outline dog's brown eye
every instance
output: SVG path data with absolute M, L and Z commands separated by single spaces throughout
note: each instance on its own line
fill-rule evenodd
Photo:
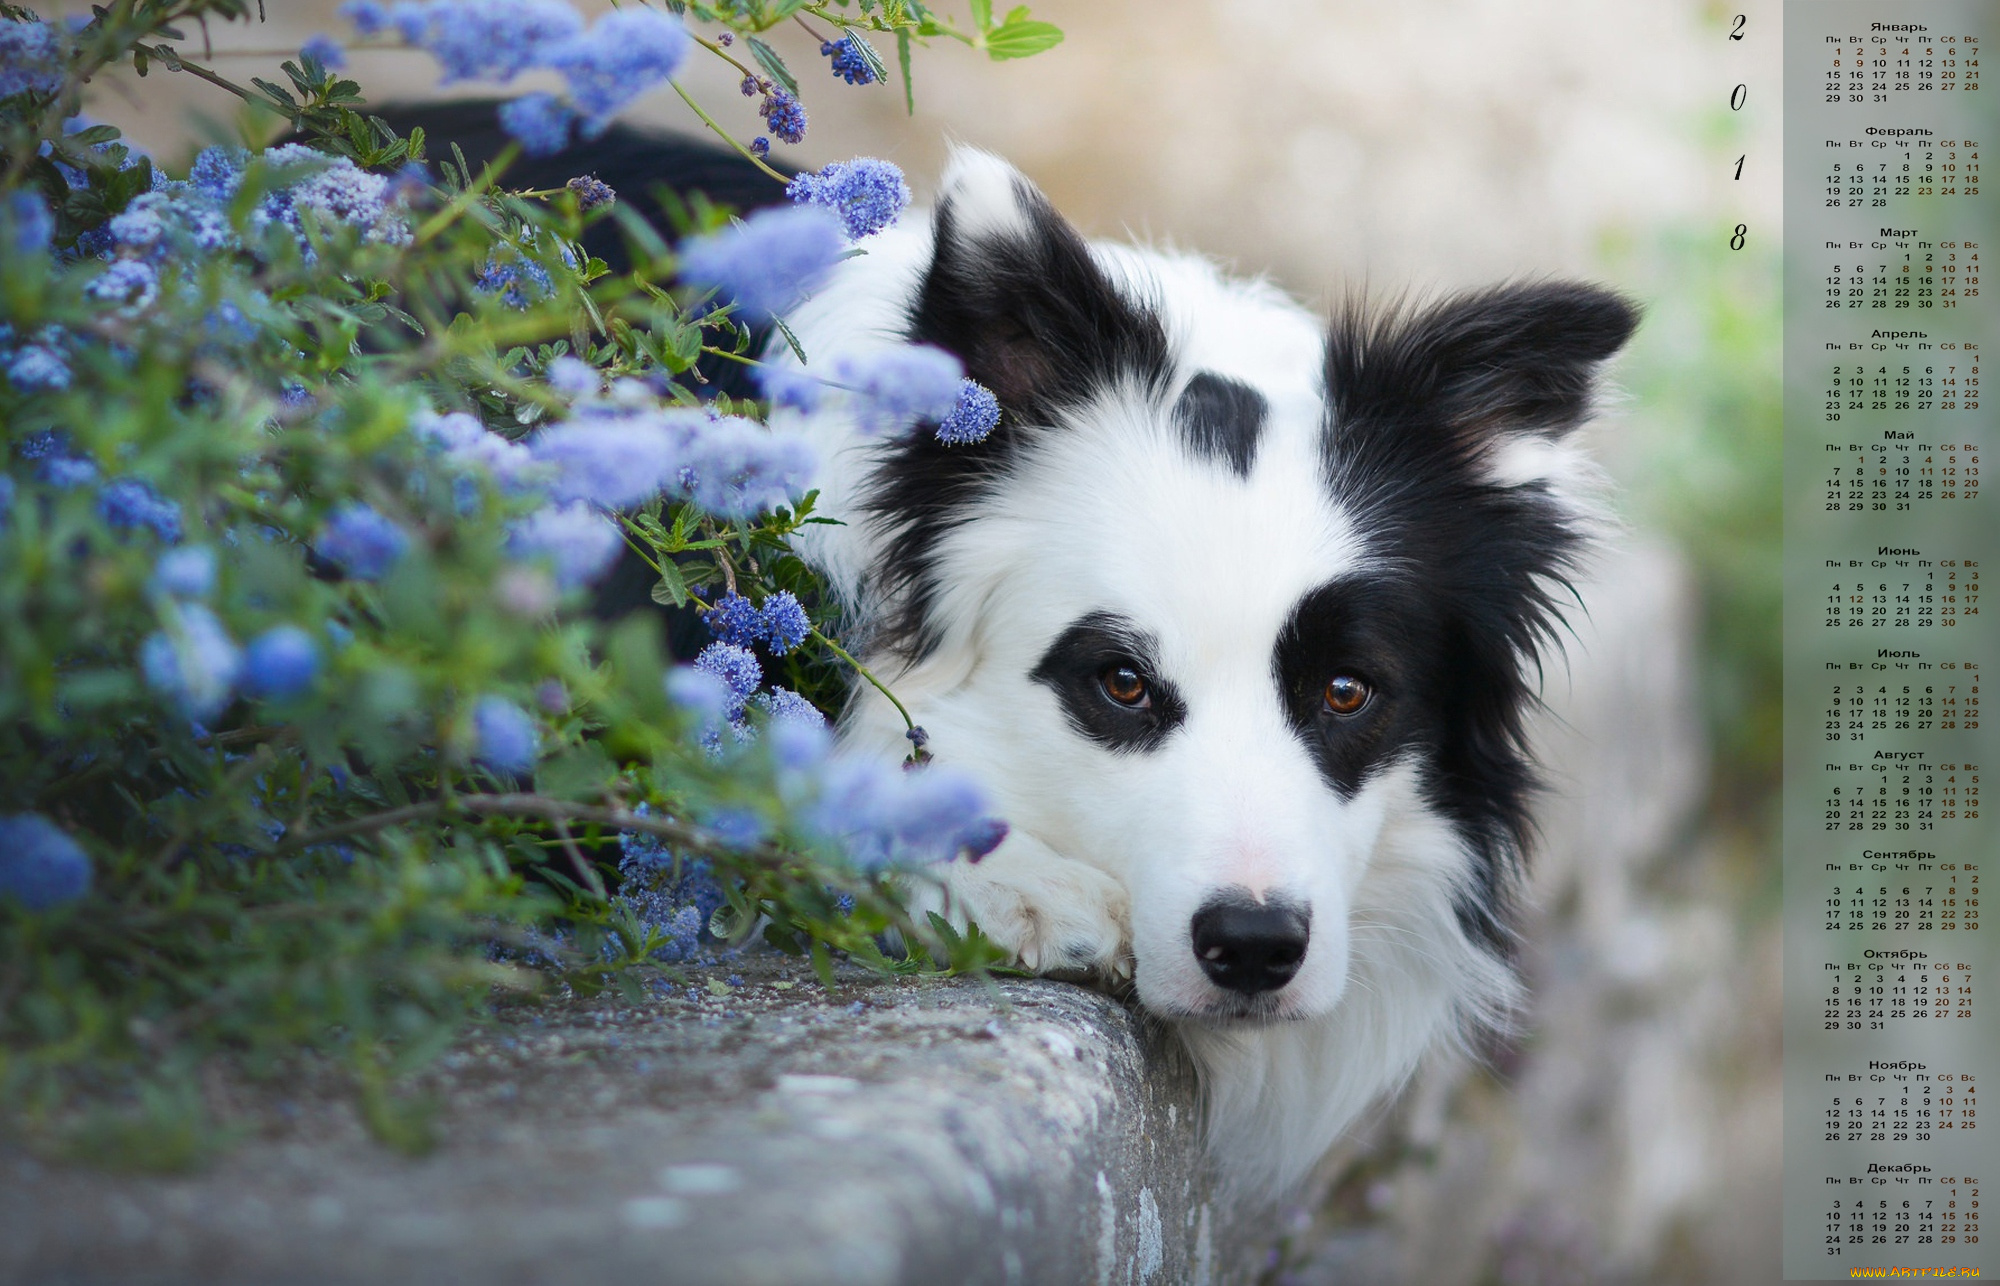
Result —
M 1106 695 L 1116 703 L 1132 709 L 1144 709 L 1151 705 L 1148 684 L 1140 673 L 1129 665 L 1112 665 L 1099 674 L 1099 683 Z
M 1327 684 L 1324 695 L 1324 702 L 1327 710 L 1336 715 L 1347 716 L 1359 712 L 1370 700 L 1373 691 L 1366 682 L 1352 675 L 1343 674 L 1334 676 Z

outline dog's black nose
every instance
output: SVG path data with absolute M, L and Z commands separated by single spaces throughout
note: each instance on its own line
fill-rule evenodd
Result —
M 1193 951 L 1209 979 L 1223 988 L 1249 996 L 1282 988 L 1294 977 L 1306 957 L 1310 928 L 1308 914 L 1287 903 L 1260 904 L 1246 900 L 1232 900 L 1205 906 L 1190 921 Z

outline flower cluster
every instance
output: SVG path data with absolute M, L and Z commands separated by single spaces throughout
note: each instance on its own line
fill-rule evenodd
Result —
M 797 98 L 782 88 L 768 86 L 759 108 L 760 117 L 764 119 L 773 136 L 782 142 L 794 145 L 803 142 L 808 126 L 808 119 L 804 107 Z M 764 150 L 768 152 L 768 142 Z
M 733 227 L 683 242 L 680 248 L 680 278 L 692 286 L 714 289 L 725 302 L 733 302 L 751 319 L 760 320 L 787 313 L 827 281 L 846 249 L 842 222 L 821 208 L 808 206 L 761 210 Z
M 780 793 L 809 837 L 839 852 L 861 872 L 921 866 L 962 856 L 981 857 L 999 845 L 1007 833 L 1005 824 L 992 817 L 984 792 L 967 776 L 936 764 L 908 772 L 877 760 L 836 756 L 823 716 L 801 697 L 782 688 L 759 694 L 762 677 L 754 654 L 741 647 L 719 641 L 703 651 L 691 668 L 670 673 L 667 691 L 705 723 L 713 753 L 722 752 L 718 736 L 723 721 L 736 730 L 738 742 L 752 738 L 746 719 L 754 708 L 766 714 L 768 750 L 778 771 Z
M 968 445 L 985 440 L 999 423 L 1002 410 L 995 394 L 983 385 L 967 378 L 962 383 L 958 398 L 951 411 L 939 422 L 936 432 L 937 439 L 947 445 Z
M 352 0 L 341 9 L 363 37 L 392 32 L 408 44 L 428 51 L 443 69 L 442 84 L 479 79 L 505 83 L 531 68 L 559 72 L 567 83 L 567 99 L 540 92 L 509 102 L 500 112 L 501 125 L 532 154 L 551 155 L 566 146 L 574 129 L 594 137 L 630 102 L 674 76 L 692 43 L 681 20 L 657 9 L 633 6 L 602 14 L 586 28 L 580 14 L 565 0 L 404 0 L 391 8 L 373 0 Z
M 942 771 L 852 764 L 833 755 L 825 716 L 862 677 L 816 611 L 825 586 L 791 547 L 815 514 L 817 460 L 795 415 L 849 414 L 883 428 L 930 420 L 970 434 L 981 420 L 951 358 L 917 348 L 763 368 L 779 423 L 704 378 L 711 356 L 748 356 L 749 325 L 792 310 L 909 203 L 894 167 L 858 159 L 801 178 L 793 201 L 733 223 L 698 202 L 674 252 L 600 272 L 583 251 L 587 229 L 619 195 L 587 173 L 554 192 L 515 182 L 434 189 L 421 142 L 368 115 L 341 41 L 314 35 L 272 81 L 245 86 L 292 122 L 284 144 L 210 147 L 174 171 L 120 142 L 116 130 L 66 113 L 140 60 L 178 24 L 240 17 L 229 0 L 105 7 L 55 23 L 0 13 L 0 620 L 0 930 L 30 950 L 18 1005 L 0 1005 L 0 1061 L 20 1072 L 20 1100 L 61 1104 L 89 1084 L 125 1092 L 232 1048 L 283 1058 L 306 1032 L 344 1031 L 410 1049 L 439 1047 L 496 974 L 476 959 L 485 941 L 543 944 L 490 959 L 607 974 L 717 955 L 710 919 L 740 889 L 772 938 L 879 960 L 878 935 L 894 930 L 954 969 L 983 965 L 982 947 L 929 939 L 878 872 L 985 850 L 999 833 L 976 789 Z M 743 6 L 624 5 L 586 19 L 571 0 L 353 0 L 341 10 L 364 39 L 427 49 L 446 81 L 550 79 L 503 109 L 506 128 L 534 151 L 556 151 L 678 72 L 698 21 L 749 34 Z M 649 569 L 656 603 L 705 605 L 713 642 L 691 666 L 668 659 L 681 640 L 642 605 Z M 769 137 L 796 143 L 807 126 L 795 89 L 752 77 Z M 636 809 L 674 812 L 675 858 L 638 830 L 614 850 L 608 835 Z M 915 32 L 921 20 L 883 9 L 870 25 Z M 777 82 L 795 85 L 774 49 L 754 51 Z M 228 992 L 227 1022 L 189 1001 Z M 857 42 L 830 56 L 878 67 Z
M 873 158 L 855 158 L 847 162 L 830 164 L 817 173 L 801 173 L 788 184 L 786 193 L 794 202 L 827 208 L 840 217 L 849 237 L 859 241 L 892 225 L 909 204 L 913 196 L 899 168 L 889 162 Z
M 761 608 L 752 605 L 749 600 L 734 591 L 728 592 L 703 613 L 703 621 L 721 644 L 743 650 L 763 642 L 774 655 L 781 656 L 799 646 L 811 632 L 811 623 L 803 606 L 793 593 L 781 590 L 768 595 Z
M 833 75 L 851 85 L 866 85 L 877 81 L 875 71 L 859 45 L 859 37 L 850 32 L 837 42 L 821 42 L 820 54 L 829 58 Z
M 26 93 L 53 95 L 61 89 L 63 78 L 63 50 L 57 30 L 46 22 L 29 20 L 0 23 L 0 99 Z
M 42 911 L 75 901 L 87 894 L 91 881 L 91 867 L 88 857 L 69 835 L 43 815 L 31 813 L 0 817 L 0 904 L 10 899 L 29 911 Z

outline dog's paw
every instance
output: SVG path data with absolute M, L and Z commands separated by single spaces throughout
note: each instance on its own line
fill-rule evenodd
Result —
M 1011 870 L 990 858 L 985 863 L 957 863 L 946 878 L 946 913 L 955 924 L 976 923 L 982 932 L 1033 972 L 1090 975 L 1116 982 L 1129 981 L 1134 973 L 1129 930 L 1129 901 L 1123 886 L 1114 878 L 1088 865 L 1060 858 L 1032 863 L 1026 870 Z

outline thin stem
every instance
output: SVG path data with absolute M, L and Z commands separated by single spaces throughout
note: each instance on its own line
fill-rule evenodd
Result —
M 873 675 L 871 671 L 837 643 L 818 629 L 813 627 L 810 634 L 847 663 L 890 702 L 904 719 L 907 728 L 912 729 L 916 726 L 908 711 L 887 687 Z
M 230 92 L 246 102 L 268 107 L 294 121 L 298 121 L 300 113 L 268 98 L 259 98 L 201 65 L 187 61 L 165 45 L 134 46 L 159 59 L 172 71 L 185 71 L 204 81 Z
M 419 244 L 425 243 L 440 233 L 463 212 L 485 195 L 497 182 L 504 169 L 517 158 L 521 150 L 518 142 L 510 142 L 498 155 L 484 165 L 476 181 L 469 175 L 461 175 L 467 186 L 441 209 L 416 232 L 415 241 Z
M 717 123 L 677 81 L 669 81 L 675 91 L 708 127 L 747 160 L 769 176 L 781 183 L 789 183 L 790 179 L 770 166 L 733 137 L 730 133 Z
M 560 845 L 580 878 L 596 897 L 604 900 L 607 895 L 601 879 L 595 869 L 579 849 L 564 820 L 552 817 L 551 821 L 556 831 Z
M 719 44 L 696 35 L 694 39 L 698 43 L 729 63 L 746 76 L 754 80 L 761 80 L 757 73 L 732 56 Z
M 430 800 L 351 819 L 285 839 L 274 851 L 293 851 L 351 837 L 375 833 L 401 824 L 451 815 L 536 817 L 554 823 L 571 822 L 650 834 L 696 851 L 745 855 L 775 866 L 791 860 L 783 850 L 768 842 L 747 848 L 727 844 L 710 831 L 661 816 L 639 814 L 624 807 L 587 804 L 519 792 L 493 795 L 463 795 L 451 800 Z

